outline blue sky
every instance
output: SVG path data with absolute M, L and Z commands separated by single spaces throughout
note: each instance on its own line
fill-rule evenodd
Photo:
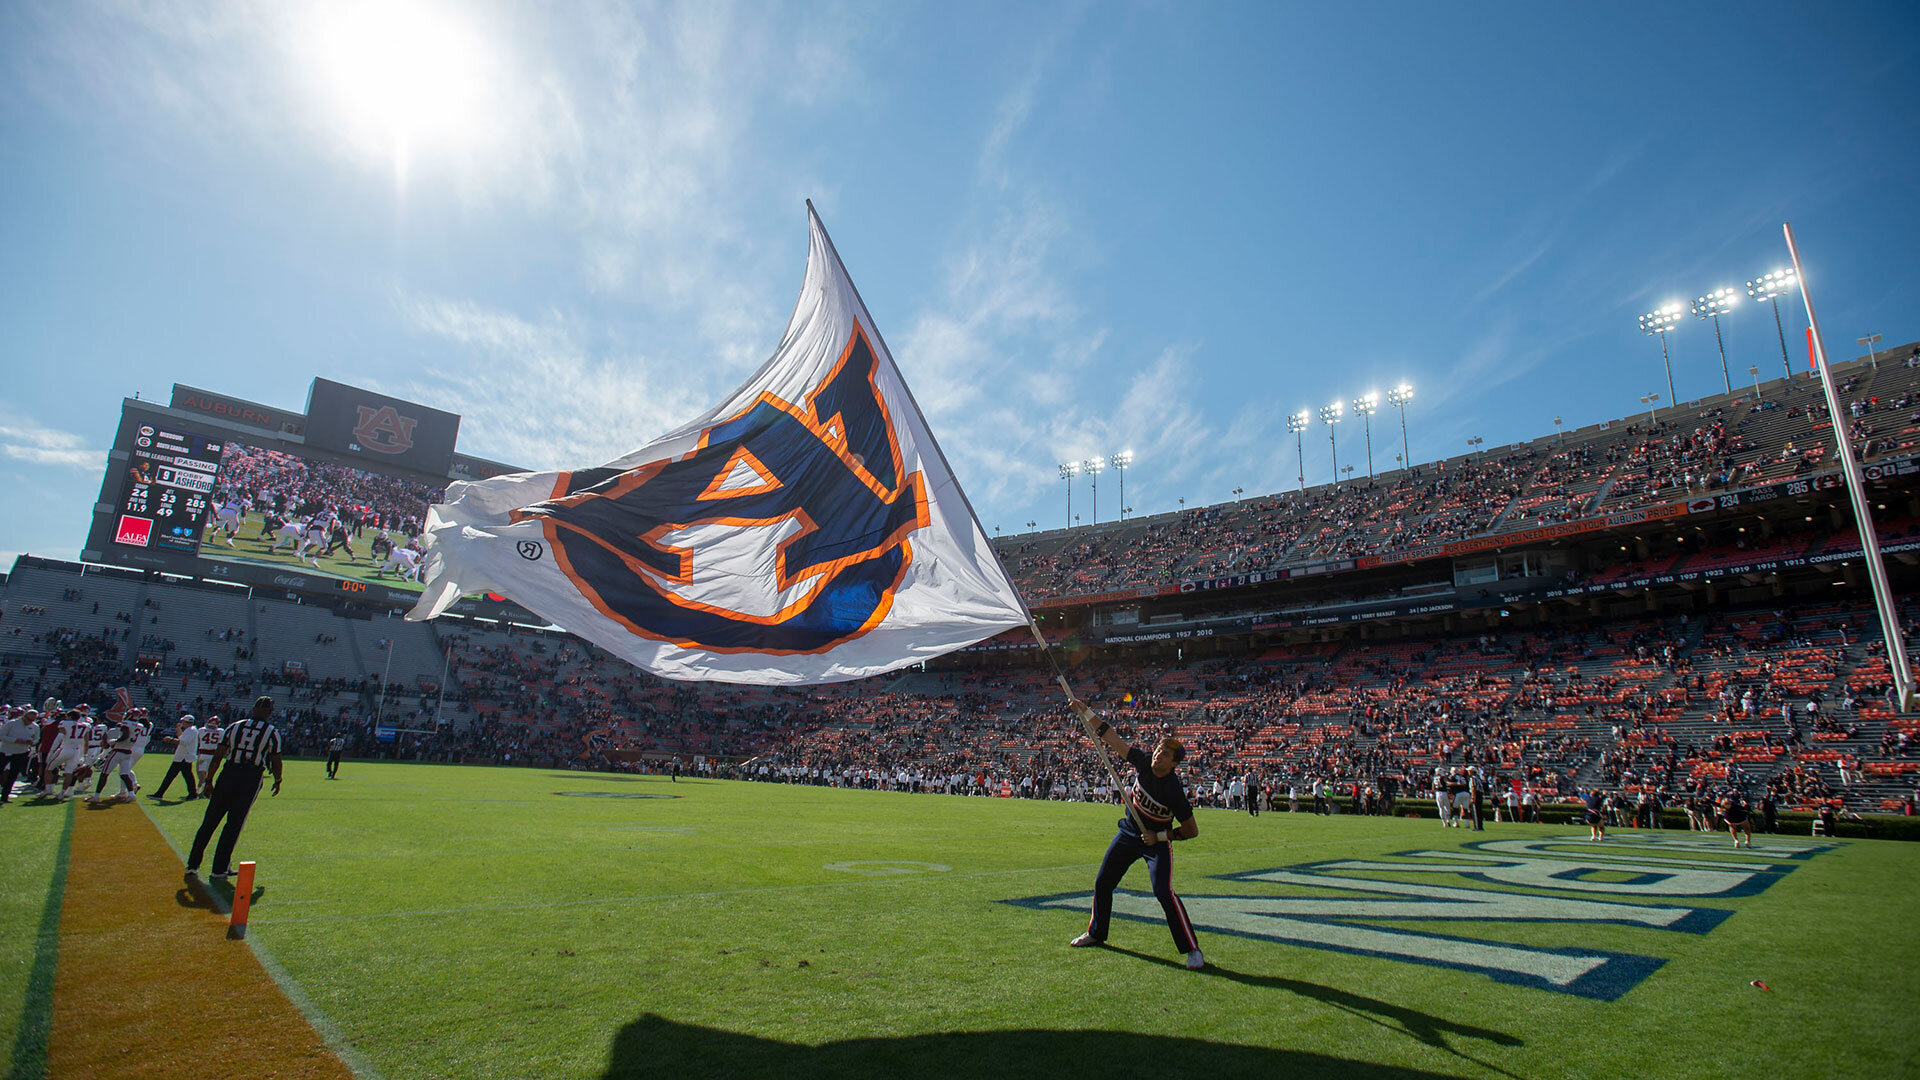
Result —
M 1407 416 L 1415 460 L 1459 453 L 1474 435 L 1493 445 L 1630 413 L 1665 380 L 1639 313 L 1785 264 L 1779 222 L 1794 221 L 1834 353 L 1870 332 L 1900 343 L 1920 338 L 1920 12 L 1913 4 L 1706 5 L 844 4 L 133 3 L 15 0 L 0 12 L 0 473 L 15 511 L 0 519 L 0 552 L 74 557 L 83 539 L 122 396 L 164 397 L 175 380 L 297 409 L 316 374 L 462 412 L 462 450 L 536 467 L 591 465 L 634 447 L 708 405 L 772 351 L 797 290 L 807 249 L 803 199 L 812 197 L 989 531 L 1063 521 L 1058 462 L 1132 448 L 1126 498 L 1139 514 L 1292 487 L 1296 470 L 1285 414 L 1408 380 L 1418 395 Z M 1736 383 L 1781 369 L 1771 315 L 1749 306 L 1724 323 Z M 1710 326 L 1689 320 L 1672 341 L 1681 397 L 1712 393 L 1722 382 Z M 1324 427 L 1305 439 L 1309 481 L 1331 477 Z M 1337 430 L 1342 464 L 1364 462 L 1362 432 L 1351 418 Z M 1381 414 L 1374 459 L 1390 465 L 1398 430 Z M 1102 520 L 1120 506 L 1109 474 L 1099 498 Z

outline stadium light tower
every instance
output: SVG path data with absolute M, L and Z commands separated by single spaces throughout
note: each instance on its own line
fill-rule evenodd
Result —
M 1668 344 L 1666 334 L 1677 326 L 1684 312 L 1683 306 L 1676 301 L 1640 317 L 1640 325 L 1644 333 L 1658 336 L 1661 342 L 1664 368 L 1669 386 L 1669 398 L 1675 397 Z
M 1363 417 L 1367 456 L 1367 463 L 1369 479 L 1373 479 L 1374 473 L 1371 455 L 1370 417 L 1379 408 L 1379 393 L 1372 391 L 1355 398 L 1352 403 L 1354 411 Z
M 1660 399 L 1660 395 L 1655 393 L 1643 396 L 1639 399 L 1641 403 L 1649 407 L 1649 413 L 1650 425 L 1657 424 L 1656 415 L 1657 404 Z
M 1302 492 L 1304 492 L 1304 469 L 1303 432 L 1310 423 L 1310 413 L 1306 409 L 1287 417 L 1288 432 L 1296 434 L 1296 443 L 1298 474 L 1297 478 Z
M 1339 480 L 1339 469 L 1337 459 L 1337 442 L 1335 438 L 1335 426 L 1340 422 L 1343 411 L 1343 405 L 1337 401 L 1318 409 L 1321 421 L 1328 426 L 1334 475 L 1333 482 L 1337 487 Z
M 1749 366 L 1749 373 L 1754 378 L 1755 396 L 1755 401 L 1758 402 L 1762 400 L 1759 376 L 1759 370 L 1757 366 Z
M 1884 339 L 1880 333 L 1867 336 L 1856 339 L 1858 344 L 1868 348 L 1870 353 L 1870 363 L 1873 370 L 1877 372 L 1877 355 L 1874 347 Z
M 1102 459 L 1096 457 L 1087 459 L 1080 467 L 1089 476 L 1092 492 L 1091 524 L 1097 524 L 1098 520 L 1097 511 L 1097 477 L 1104 467 L 1104 463 Z
M 1070 528 L 1074 519 L 1071 508 L 1071 500 L 1072 484 L 1074 477 L 1078 475 L 1079 465 L 1076 461 L 1059 465 L 1059 476 L 1066 481 L 1067 491 L 1067 518 L 1066 525 Z
M 1691 312 L 1698 318 L 1713 320 L 1717 342 L 1722 362 L 1726 393 L 1731 394 L 1731 380 L 1719 320 L 1721 315 L 1731 310 L 1739 301 L 1739 294 L 1731 288 L 1721 288 L 1696 299 Z
M 1410 447 L 1408 443 L 1405 407 L 1414 399 L 1414 390 L 1410 384 L 1403 383 L 1387 392 L 1388 403 L 1399 410 L 1403 434 L 1402 469 L 1410 467 L 1411 460 Z
M 1777 301 L 1778 296 L 1797 288 L 1798 278 L 1791 269 L 1773 271 L 1747 282 L 1748 295 L 1757 300 L 1768 300 L 1772 307 L 1781 349 L 1783 363 L 1790 390 L 1792 383 L 1792 370 Z
M 1123 521 L 1132 508 L 1127 506 L 1124 494 L 1124 482 L 1125 470 L 1133 463 L 1134 455 L 1130 449 L 1110 455 L 1108 459 L 1108 465 L 1118 474 L 1120 503 L 1122 507 L 1120 517 Z
M 1474 454 L 1485 441 L 1483 437 L 1475 436 L 1466 440 L 1468 448 L 1468 458 L 1470 462 Z

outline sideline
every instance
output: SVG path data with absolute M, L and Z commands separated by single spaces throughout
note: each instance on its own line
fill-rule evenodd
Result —
M 256 933 L 249 933 L 243 940 L 252 951 L 267 975 L 357 1080 L 385 1080 L 375 1067 L 352 1046 L 340 1029 L 306 993 L 277 960 Z M 144 802 L 138 802 L 144 816 L 184 869 L 185 857 L 172 838 L 152 815 L 150 807 Z M 222 916 L 230 915 L 230 904 L 224 895 L 210 889 L 203 892 L 211 900 L 215 911 Z
M 40 925 L 38 929 L 25 997 L 13 1047 L 9 1073 L 10 1080 L 40 1080 L 47 1075 L 47 1053 L 53 1014 L 53 990 L 57 968 L 60 920 L 64 897 L 76 807 L 69 802 L 58 845 Z
M 58 933 L 58 959 L 52 990 L 52 1023 L 47 1045 L 47 1074 L 91 1080 L 158 1076 L 271 1075 L 288 1080 L 349 1080 L 352 1074 L 249 953 L 225 937 L 225 927 L 203 890 L 180 887 L 180 865 L 149 817 L 121 803 L 76 804 Z M 212 1008 L 219 1023 L 191 1023 Z

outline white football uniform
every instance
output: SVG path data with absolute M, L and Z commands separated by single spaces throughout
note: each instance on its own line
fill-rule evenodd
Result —
M 71 771 L 79 765 L 85 750 L 88 732 L 91 726 L 86 720 L 61 720 L 57 726 L 58 731 L 49 755 L 49 766 L 59 772 Z
M 388 558 L 382 569 L 384 572 L 398 569 L 404 580 L 417 574 L 418 553 L 407 547 L 395 547 L 389 553 Z
M 83 761 L 87 764 L 98 768 L 103 763 L 109 749 L 115 727 L 104 721 L 98 721 L 90 725 L 85 741 L 85 748 L 83 752 Z

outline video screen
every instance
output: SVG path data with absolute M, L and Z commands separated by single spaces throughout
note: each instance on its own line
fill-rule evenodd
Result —
M 445 486 L 376 473 L 228 440 L 222 447 L 198 554 L 203 559 L 316 572 L 346 580 L 418 591 L 423 573 L 420 537 L 429 506 L 443 498 Z

